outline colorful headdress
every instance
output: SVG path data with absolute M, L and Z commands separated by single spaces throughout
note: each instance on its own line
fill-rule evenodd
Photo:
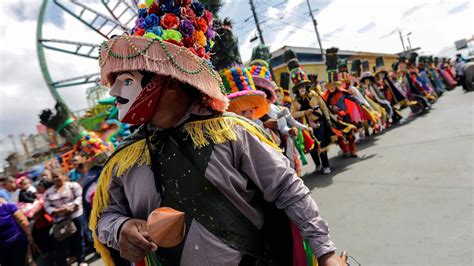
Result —
M 433 56 L 429 55 L 431 56 L 428 56 L 427 61 L 427 65 L 430 69 L 434 69 L 436 67 L 434 63 L 434 59 Z
M 408 55 L 408 64 L 407 64 L 409 68 L 417 66 L 416 65 L 416 63 L 418 55 L 416 52 L 410 52 Z
M 215 29 L 216 33 L 215 44 L 212 49 L 212 54 L 211 59 L 216 70 L 218 71 L 235 66 L 243 65 L 238 47 L 238 41 L 237 37 L 233 34 L 232 29 L 232 21 L 228 18 L 223 19 L 225 20 L 217 19 L 215 22 Z
M 283 102 L 291 104 L 291 98 L 289 89 L 290 77 L 289 73 L 285 72 L 282 72 L 280 75 L 280 86 L 283 92 Z
M 223 83 L 226 89 L 227 94 L 241 91 L 252 90 L 255 88 L 254 82 L 250 73 L 248 69 L 243 67 L 234 67 L 225 69 L 220 72 Z
M 130 35 L 126 34 L 111 39 L 101 45 L 99 61 L 101 69 L 101 83 L 107 86 L 111 86 L 115 74 L 125 71 L 137 70 L 151 72 L 164 76 L 170 76 L 199 90 L 204 96 L 206 105 L 215 111 L 224 112 L 229 102 L 223 93 L 224 87 L 218 73 L 214 70 L 209 59 L 215 33 L 212 27 L 213 19 L 212 13 L 206 10 L 203 4 L 196 1 L 162 1 L 158 2 L 149 1 L 139 6 L 138 15 L 135 25 Z
M 429 66 L 429 57 L 427 56 L 420 56 L 418 59 L 418 68 L 423 69 L 425 68 L 428 63 Z
M 215 57 L 217 69 L 221 75 L 228 99 L 230 100 L 228 111 L 239 113 L 244 110 L 255 109 L 254 119 L 260 118 L 269 111 L 269 106 L 266 100 L 266 95 L 264 92 L 256 90 L 254 80 L 249 70 L 242 65 L 239 52 L 236 45 L 238 41 L 232 32 L 232 23 L 227 19 L 222 23 L 220 24 L 216 30 L 220 33 L 220 38 L 216 40 L 216 45 L 220 50 L 215 53 L 220 55 Z M 234 47 L 233 51 L 229 52 L 225 47 Z
M 375 64 L 376 62 L 375 71 L 376 69 L 374 76 L 376 76 L 377 77 L 379 73 L 385 73 L 387 76 L 388 72 L 385 69 L 384 64 L 384 60 L 382 56 L 379 56 L 375 58 Z
M 363 84 L 367 78 L 373 82 L 375 82 L 375 79 L 371 72 L 369 70 L 370 65 L 369 64 L 368 60 L 363 60 L 362 63 L 363 73 L 360 79 L 360 82 Z
M 307 85 L 311 86 L 311 82 L 308 78 L 306 74 L 303 70 L 300 64 L 294 51 L 292 50 L 287 50 L 284 54 L 284 59 L 290 72 L 290 77 L 294 85 L 292 89 L 295 94 L 297 90 L 301 87 L 307 86 Z
M 333 47 L 333 48 L 326 49 L 326 62 L 327 80 L 327 84 L 334 84 L 339 81 L 340 81 L 338 73 L 338 56 L 337 51 L 338 53 L 338 48 Z
M 362 60 L 362 72 L 364 73 L 370 71 L 370 67 L 369 62 L 368 60 Z
M 288 72 L 282 72 L 280 75 L 280 87 L 281 87 L 285 90 L 289 90 L 290 78 L 290 76 Z
M 312 74 L 309 74 L 307 75 L 309 80 L 316 86 L 318 82 L 318 74 L 316 73 Z
M 267 68 L 269 68 L 269 64 L 271 57 L 268 46 L 267 46 L 263 44 L 259 44 L 258 46 L 254 48 L 252 52 L 251 61 L 250 65 L 263 66 Z
M 384 67 L 384 58 L 381 56 L 379 56 L 375 58 L 376 69 L 379 69 Z
M 360 80 L 361 84 L 365 83 L 365 80 L 368 79 L 372 81 L 373 82 L 375 82 L 375 79 L 371 72 L 364 72 L 362 75 L 361 79 Z
M 398 70 L 398 62 L 394 62 L 393 64 L 392 62 L 391 68 L 392 66 L 392 71 L 395 72 L 399 71 Z
M 272 81 L 272 77 L 270 69 L 268 60 L 270 59 L 269 49 L 266 45 L 260 44 L 253 51 L 250 65 L 249 70 L 253 78 L 256 87 L 261 89 L 265 91 L 267 96 L 268 101 L 272 103 L 276 100 L 275 92 L 274 91 L 276 87 Z
M 342 81 L 349 82 L 351 81 L 350 76 L 348 72 L 347 61 L 347 59 L 338 59 L 338 69 L 339 75 L 338 79 Z
M 233 112 L 237 114 L 245 110 L 254 109 L 254 115 L 253 119 L 258 119 L 265 115 L 265 114 L 269 112 L 269 106 L 267 102 L 266 103 L 265 93 L 261 91 L 257 90 L 252 90 L 248 91 L 243 91 L 230 94 L 228 97 L 230 101 L 228 111 Z
M 407 67 L 406 58 L 405 56 L 400 56 L 399 58 L 398 67 L 398 71 L 401 72 L 405 72 L 407 71 Z
M 266 94 L 262 91 L 256 90 L 252 76 L 247 68 L 243 67 L 234 67 L 221 71 L 221 75 L 225 86 L 229 94 L 227 96 L 230 101 L 228 111 L 236 113 L 240 113 L 242 111 L 250 109 L 255 109 L 255 115 L 254 119 L 257 119 L 269 112 L 269 106 L 266 100 Z
M 362 70 L 361 72 L 361 67 L 362 63 L 360 59 L 356 59 L 352 61 L 351 70 L 351 75 L 355 76 L 356 77 L 360 77 Z

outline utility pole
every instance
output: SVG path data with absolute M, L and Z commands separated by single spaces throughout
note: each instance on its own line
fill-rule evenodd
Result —
M 265 44 L 259 22 L 255 9 L 255 6 L 253 0 L 249 0 L 249 1 L 251 8 L 251 9 L 255 22 L 259 37 L 261 43 L 264 44 Z
M 313 22 L 314 27 L 316 34 L 317 39 L 319 44 L 320 50 L 320 52 L 322 56 L 323 62 L 326 62 L 326 57 L 324 52 L 323 49 L 321 41 L 319 34 L 319 32 L 317 28 L 317 22 L 313 14 L 309 0 L 307 0 L 308 10 L 309 8 L 309 13 Z
M 401 42 L 402 42 L 403 51 L 405 54 L 406 51 L 403 38 L 401 30 L 399 30 L 399 34 Z
M 411 32 L 406 35 L 407 39 L 409 45 L 408 46 L 411 51 L 412 49 L 412 44 L 411 46 L 410 35 L 413 33 Z

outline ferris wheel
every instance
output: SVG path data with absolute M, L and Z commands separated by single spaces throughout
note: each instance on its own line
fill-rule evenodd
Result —
M 37 26 L 37 54 L 43 76 L 50 92 L 56 102 L 69 106 L 62 95 L 65 91 L 73 90 L 78 87 L 88 86 L 85 97 L 90 108 L 99 100 L 107 97 L 106 90 L 99 85 L 99 77 L 98 68 L 90 68 L 94 71 L 87 72 L 79 67 L 72 67 L 66 73 L 56 74 L 61 67 L 55 66 L 49 59 L 55 57 L 67 58 L 67 64 L 75 64 L 79 66 L 86 63 L 79 63 L 82 60 L 97 62 L 100 43 L 114 35 L 119 35 L 133 27 L 138 8 L 138 0 L 105 0 L 87 1 L 65 0 L 43 0 L 39 14 Z M 74 32 L 68 36 L 54 36 L 54 33 L 43 32 L 45 24 L 52 13 L 57 17 L 59 11 L 61 16 L 69 16 L 67 20 L 73 20 L 83 26 L 79 28 L 91 36 L 88 40 L 93 40 L 98 42 L 90 43 L 80 39 L 85 33 Z

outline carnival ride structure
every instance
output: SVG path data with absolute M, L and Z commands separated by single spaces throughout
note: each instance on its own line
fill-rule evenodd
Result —
M 73 17 L 79 23 L 85 25 L 84 29 L 99 37 L 94 39 L 106 40 L 113 36 L 129 30 L 134 22 L 137 14 L 138 0 L 102 0 L 95 3 L 72 0 L 43 0 L 38 17 L 37 28 L 37 54 L 42 74 L 49 90 L 56 103 L 56 116 L 52 112 L 47 116 L 43 116 L 42 122 L 49 121 L 49 127 L 53 128 L 71 144 L 77 147 L 81 146 L 81 140 L 83 145 L 88 146 L 83 142 L 84 138 L 94 139 L 96 135 L 105 143 L 116 146 L 120 139 L 130 134 L 128 126 L 120 123 L 117 119 L 117 112 L 112 98 L 108 96 L 107 89 L 99 85 L 99 73 L 68 73 L 69 77 L 61 79 L 53 79 L 55 68 L 50 65 L 48 58 L 56 55 L 65 56 L 69 54 L 71 65 L 83 58 L 94 61 L 98 59 L 100 43 L 87 43 L 81 40 L 70 40 L 62 36 L 58 38 L 46 38 L 43 31 L 45 22 L 48 21 L 48 14 L 62 12 L 62 14 L 54 14 L 54 16 L 64 15 Z M 62 96 L 60 91 L 75 88 L 89 86 L 86 91 L 86 96 L 88 108 L 73 112 Z M 76 38 L 82 35 L 74 34 Z M 58 114 L 63 111 L 62 115 Z

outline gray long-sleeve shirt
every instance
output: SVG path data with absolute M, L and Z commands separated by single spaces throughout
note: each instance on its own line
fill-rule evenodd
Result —
M 308 240 L 317 257 L 319 257 L 336 249 L 335 245 L 330 239 L 327 223 L 320 217 L 318 207 L 310 195 L 310 191 L 290 167 L 287 158 L 239 126 L 234 127 L 239 140 L 215 145 L 204 176 L 217 188 L 253 223 L 259 228 L 263 225 L 263 215 L 260 210 L 254 208 L 248 202 L 253 196 L 255 191 L 247 189 L 249 178 L 263 193 L 265 200 L 276 203 L 277 208 L 284 209 L 290 219 L 299 229 L 303 237 Z M 96 228 L 100 242 L 118 250 L 119 227 L 130 217 L 146 220 L 148 216 L 152 211 L 160 206 L 160 196 L 155 188 L 153 173 L 149 167 L 144 166 L 130 168 L 123 176 L 113 176 L 109 189 L 111 203 L 100 217 Z M 244 254 L 230 247 L 213 235 L 195 220 L 193 220 L 184 246 L 181 265 L 238 265 Z

